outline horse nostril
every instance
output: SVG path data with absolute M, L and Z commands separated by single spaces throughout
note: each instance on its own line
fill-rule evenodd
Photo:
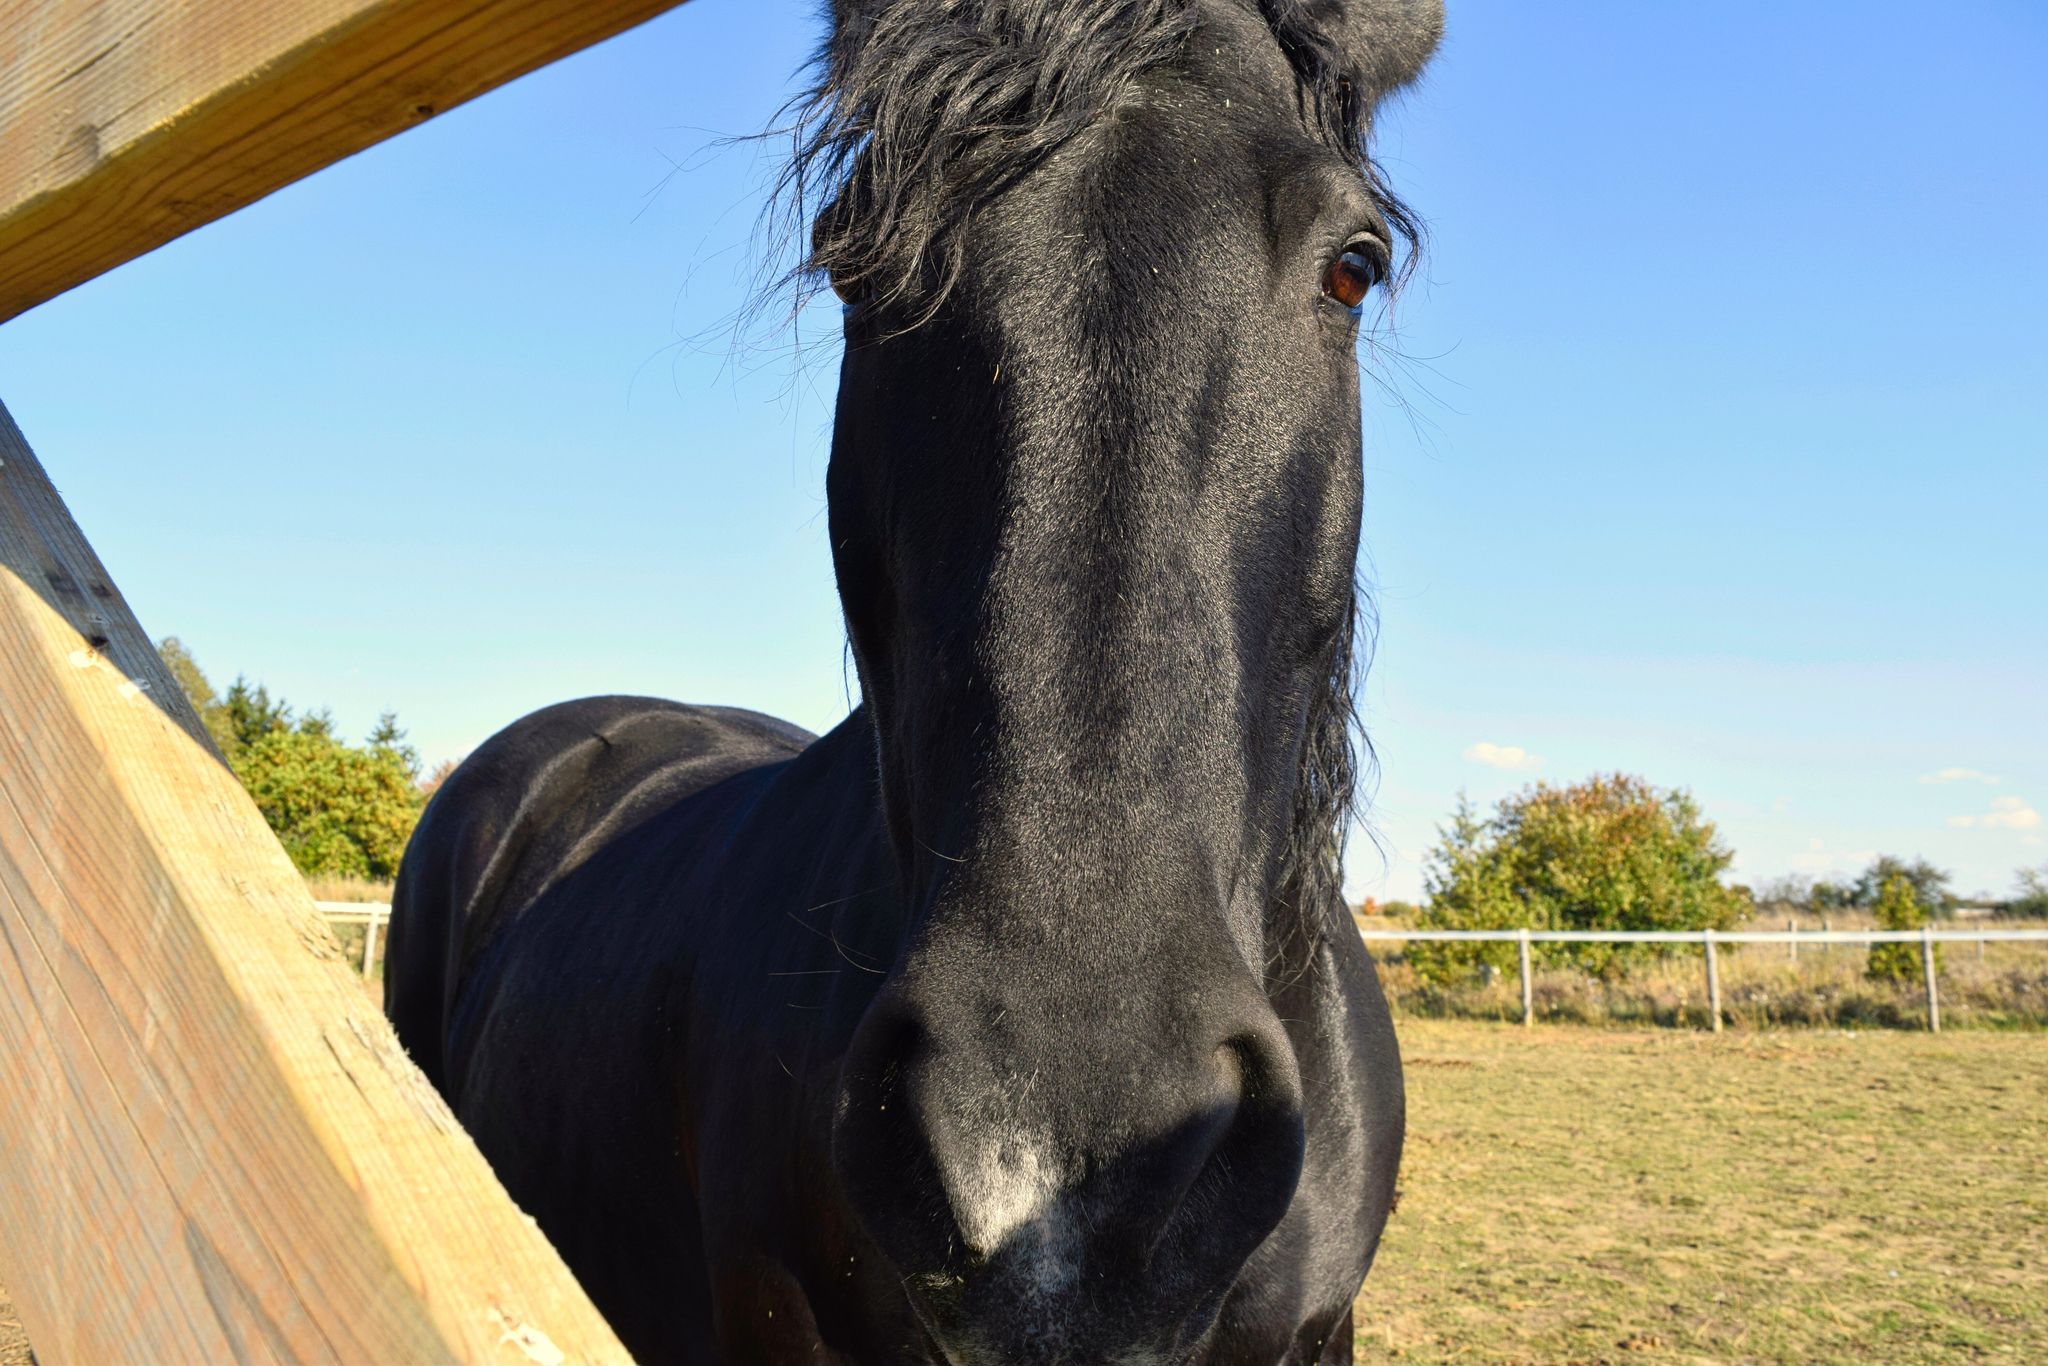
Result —
M 1290 1112 L 1298 1117 L 1302 1104 L 1301 1070 L 1291 1042 L 1277 1016 L 1263 1001 L 1217 1048 L 1218 1066 L 1226 1077 L 1234 1080 L 1240 1103 Z
M 877 998 L 854 1035 L 841 1068 L 838 1103 L 831 1131 L 832 1161 L 846 1195 L 871 1236 L 908 1271 L 941 1273 L 949 1268 L 955 1240 L 941 1203 L 916 1196 L 939 1189 L 939 1175 L 916 1101 L 917 1079 L 933 1054 L 931 1029 L 922 1013 L 895 992 Z
M 1041 1032 L 1010 1035 L 999 1046 L 953 1022 L 959 1004 L 925 982 L 921 996 L 898 985 L 877 998 L 848 1046 L 833 1134 L 833 1163 L 855 1215 L 932 1316 L 964 1322 L 1012 1303 L 1092 1305 L 1090 1312 L 1149 1313 L 1211 1302 L 1284 1215 L 1300 1178 L 1304 1143 L 1299 1070 L 1289 1038 L 1256 986 L 1210 988 L 1186 1004 L 1159 1007 L 1182 1041 L 1136 1073 L 1109 1065 L 1104 1053 L 1116 1030 L 1047 1017 Z M 1126 1266 L 1139 1274 L 1143 1288 L 1103 1289 L 1089 1277 L 1103 1266 Z
M 843 1066 L 842 1077 L 849 1086 L 856 1085 L 882 1095 L 900 1090 L 903 1076 L 923 1051 L 927 1033 L 926 1027 L 912 1011 L 877 1007 L 858 1031 Z
M 1199 1123 L 1184 1128 L 1177 1197 L 1153 1244 L 1156 1249 L 1174 1245 L 1189 1262 L 1231 1268 L 1277 1224 L 1291 1201 L 1302 1170 L 1305 1136 L 1299 1067 L 1277 1018 L 1268 1021 L 1255 1020 L 1217 1045 L 1208 1059 L 1219 1094 Z M 1216 1218 L 1225 1209 L 1233 1210 L 1234 1218 Z

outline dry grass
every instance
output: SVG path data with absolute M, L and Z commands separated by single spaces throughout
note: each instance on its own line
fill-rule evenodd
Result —
M 1711 1035 L 1409 1020 L 1402 1025 L 1410 1092 L 1410 1127 L 1400 1206 L 1357 1314 L 1365 1360 L 1587 1362 L 2048 1361 L 2048 1044 L 2037 1035 L 1798 1032 Z
M 308 889 L 316 901 L 387 904 L 391 901 L 393 883 L 341 878 L 307 879 Z M 366 928 L 360 924 L 330 923 L 328 927 L 349 962 L 360 966 Z M 372 993 L 381 1001 L 381 983 L 383 966 L 382 941 L 371 972 Z
M 1918 982 L 1873 981 L 1864 974 L 1867 949 L 1861 945 L 1802 946 L 1795 961 L 1780 944 L 1719 947 L 1724 1023 L 1747 1028 L 1786 1026 L 1923 1029 L 1926 1022 L 1924 990 Z M 1541 1022 L 1706 1028 L 1710 1022 L 1702 950 L 1695 947 L 1647 961 L 1608 982 L 1575 970 L 1538 967 L 1531 981 L 1535 1012 Z M 2048 1029 L 2048 943 L 1996 943 L 1940 945 L 1938 984 L 1944 1028 Z M 1422 1018 L 1520 1021 L 1520 981 L 1514 970 L 1440 986 L 1424 981 L 1409 965 L 1399 943 L 1381 942 L 1370 945 L 1381 964 L 1382 981 L 1398 1014 Z M 1838 929 L 1868 929 L 1867 920 L 1833 925 Z M 1396 928 L 1391 922 L 1373 921 L 1372 927 Z
M 307 885 L 313 899 L 319 901 L 366 903 L 390 903 L 394 884 L 390 883 L 348 878 L 308 878 Z
M 7 1296 L 4 1286 L 0 1286 L 0 1366 L 35 1366 L 36 1360 L 20 1323 Z
M 1411 1105 L 1402 1199 L 1356 1317 L 1362 1358 L 1440 1362 L 1893 1362 L 2048 1361 L 2048 1042 L 2037 1035 L 1798 1032 L 1720 1035 L 1407 1020 L 1402 1027 Z M 25 1340 L 9 1331 L 0 1291 L 0 1364 L 28 1362 Z

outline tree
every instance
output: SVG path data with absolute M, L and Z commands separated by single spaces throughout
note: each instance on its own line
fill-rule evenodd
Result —
M 1688 792 L 1659 789 L 1643 778 L 1614 773 L 1562 788 L 1539 783 L 1503 800 L 1493 816 L 1482 819 L 1463 793 L 1424 874 L 1431 901 L 1419 919 L 1423 928 L 1682 930 L 1725 929 L 1739 923 L 1754 911 L 1747 893 L 1720 882 L 1733 857 Z M 1444 983 L 1488 961 L 1504 969 L 1513 966 L 1515 945 L 1415 942 L 1406 956 L 1426 978 Z M 1608 975 L 1642 954 L 1636 945 L 1550 944 L 1535 948 L 1541 959 Z
M 1894 878 L 1902 878 L 1908 883 L 1913 896 L 1929 916 L 1945 916 L 1952 913 L 1956 897 L 1949 891 L 1950 874 L 1917 857 L 1910 861 L 1887 855 L 1878 858 L 1860 875 L 1850 889 L 1849 904 L 1864 909 L 1874 909 L 1883 895 L 1886 885 Z
M 306 875 L 385 879 L 393 876 L 424 801 L 404 763 L 389 748 L 353 747 L 335 738 L 328 728 L 303 726 L 268 732 L 238 751 L 233 767 L 296 866 Z
M 219 748 L 296 865 L 307 876 L 390 878 L 426 800 L 419 785 L 420 761 L 393 712 L 384 713 L 363 747 L 350 746 L 338 736 L 332 714 L 325 707 L 296 717 L 285 701 L 239 675 L 224 698 L 217 696 L 193 656 L 175 636 L 160 642 L 159 652 Z
M 444 760 L 422 779 L 419 785 L 423 798 L 430 800 L 440 789 L 457 768 L 457 760 Z
M 1878 928 L 1889 930 L 1911 930 L 1928 924 L 1929 908 L 1919 897 L 1911 880 L 1904 873 L 1893 873 L 1881 886 L 1872 909 Z M 1865 973 L 1869 978 L 1902 981 L 1918 981 L 1924 976 L 1920 945 L 1909 942 L 1871 944 Z M 1939 968 L 1940 950 L 1936 947 L 1936 963 Z
M 179 638 L 172 636 L 161 641 L 157 648 L 160 657 L 197 714 L 217 749 L 226 757 L 236 746 L 236 738 L 226 710 L 197 661 Z
M 2015 879 L 2015 896 L 2007 906 L 2008 913 L 2015 916 L 2035 918 L 2048 918 L 2048 863 L 2038 868 L 2023 868 L 2017 871 Z
M 221 704 L 231 743 L 223 749 L 231 761 L 241 749 L 272 733 L 288 729 L 291 724 L 291 709 L 281 698 L 273 702 L 266 688 L 259 685 L 252 688 L 243 676 L 238 675 Z
M 376 726 L 365 742 L 370 750 L 388 753 L 401 764 L 415 785 L 421 785 L 421 764 L 417 750 L 408 743 L 406 731 L 399 726 L 395 712 L 388 710 L 380 714 Z
M 1854 903 L 1853 889 L 1831 881 L 1817 881 L 1812 886 L 1808 900 L 1809 907 L 1816 913 L 1823 913 L 1850 908 Z
M 1763 883 L 1755 893 L 1757 909 L 1779 915 L 1794 914 L 1806 911 L 1814 898 L 1816 886 L 1812 879 L 1802 874 L 1787 874 Z

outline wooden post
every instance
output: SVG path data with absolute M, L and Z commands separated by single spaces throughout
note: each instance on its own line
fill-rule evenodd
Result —
M 1704 932 L 1705 961 L 1712 1031 L 1718 1033 L 1722 1031 L 1721 995 L 1715 933 L 1710 929 Z
M 1929 1031 L 1939 1033 L 1940 1021 L 1935 953 L 1932 925 L 1923 926 L 1921 946 Z
M 378 935 L 379 919 L 375 913 L 371 913 L 366 916 L 362 964 L 362 975 L 367 982 L 372 974 Z
M 0 1274 L 43 1361 L 625 1362 L 626 1354 L 554 1252 L 510 1200 L 441 1098 L 407 1058 L 317 915 L 305 886 L 205 731 L 4 409 L 0 407 L 0 1072 L 8 1087 L 0 1118 Z
M 1824 916 L 1820 921 L 1821 931 L 1824 936 L 1830 933 L 1830 921 Z M 1831 956 L 1834 946 L 1824 939 L 1821 948 L 1823 954 Z
M 121 0 L 7 0 L 0 4 L 0 321 L 506 81 L 605 39 L 674 6 L 675 0 Z
M 1533 993 L 1529 930 L 1523 927 L 1518 934 L 1518 953 L 1522 1009 L 1522 1022 L 1525 1027 L 1533 1027 Z
M 1788 954 L 1788 959 L 1796 964 L 1798 957 L 1798 946 L 1796 938 L 1796 928 L 1794 920 L 1788 917 L 1786 922 Z

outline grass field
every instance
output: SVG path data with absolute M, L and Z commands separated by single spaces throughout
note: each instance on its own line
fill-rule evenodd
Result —
M 1568 1362 L 2048 1361 L 2048 1041 L 2036 1034 L 1793 1031 L 1712 1035 L 1408 1019 L 1401 1024 L 1410 1086 L 1410 1124 L 1401 1200 L 1357 1316 L 1364 1360 Z
M 1411 1107 L 1402 1197 L 1356 1319 L 1362 1359 L 1428 1362 L 2048 1362 L 2048 1038 L 2038 1033 L 1790 1030 L 1725 1034 L 1407 1019 L 1401 1021 Z M 26 1344 L 10 1329 L 0 1291 L 0 1366 L 26 1362 Z

